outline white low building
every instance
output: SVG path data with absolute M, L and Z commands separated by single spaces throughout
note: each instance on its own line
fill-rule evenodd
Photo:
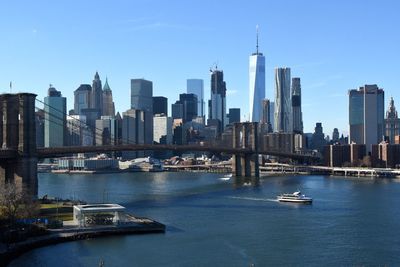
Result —
M 86 205 L 77 205 L 73 206 L 73 218 L 74 224 L 80 227 L 94 226 L 103 225 L 117 225 L 125 223 L 129 221 L 127 217 L 126 210 L 123 206 L 116 204 L 88 204 Z

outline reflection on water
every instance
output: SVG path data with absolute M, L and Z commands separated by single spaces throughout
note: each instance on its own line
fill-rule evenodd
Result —
M 232 177 L 234 186 L 237 188 L 244 187 L 242 186 L 251 187 L 259 187 L 260 185 L 260 178 L 258 177 Z

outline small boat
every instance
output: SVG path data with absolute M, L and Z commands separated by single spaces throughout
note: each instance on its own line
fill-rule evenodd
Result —
M 287 202 L 298 203 L 311 204 L 313 200 L 312 199 L 311 197 L 308 197 L 303 194 L 302 195 L 300 191 L 296 191 L 296 192 L 290 194 L 286 193 L 282 194 L 277 197 L 277 200 L 280 202 Z
M 232 174 L 228 174 L 224 175 L 224 176 L 219 179 L 221 180 L 229 180 L 232 176 Z

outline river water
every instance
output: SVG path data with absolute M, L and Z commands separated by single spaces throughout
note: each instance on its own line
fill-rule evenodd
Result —
M 110 202 L 122 204 L 133 214 L 150 217 L 167 225 L 166 234 L 135 235 L 108 237 L 60 244 L 34 250 L 23 255 L 11 263 L 11 266 L 98 266 L 101 259 L 108 266 L 270 266 L 285 265 L 306 266 L 372 265 L 389 266 L 400 265 L 400 184 L 398 180 L 380 179 L 352 179 L 340 177 L 308 176 L 279 176 L 262 178 L 258 181 L 224 180 L 221 174 L 193 173 L 132 173 L 85 175 L 69 175 L 39 174 L 39 194 L 85 200 L 89 202 Z M 276 195 L 283 192 L 292 192 L 299 189 L 314 198 L 313 205 L 286 204 L 275 201 Z

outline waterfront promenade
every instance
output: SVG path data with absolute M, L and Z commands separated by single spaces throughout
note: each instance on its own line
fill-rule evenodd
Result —
M 74 226 L 66 226 L 61 229 L 48 229 L 49 233 L 45 235 L 27 239 L 27 240 L 7 245 L 0 243 L 0 267 L 7 266 L 8 263 L 20 255 L 26 252 L 36 248 L 52 245 L 65 242 L 74 241 L 113 235 L 143 234 L 154 233 L 165 233 L 165 225 L 163 224 L 147 218 L 141 218 L 135 217 L 135 222 L 121 225 L 100 226 L 86 227 L 82 228 Z

